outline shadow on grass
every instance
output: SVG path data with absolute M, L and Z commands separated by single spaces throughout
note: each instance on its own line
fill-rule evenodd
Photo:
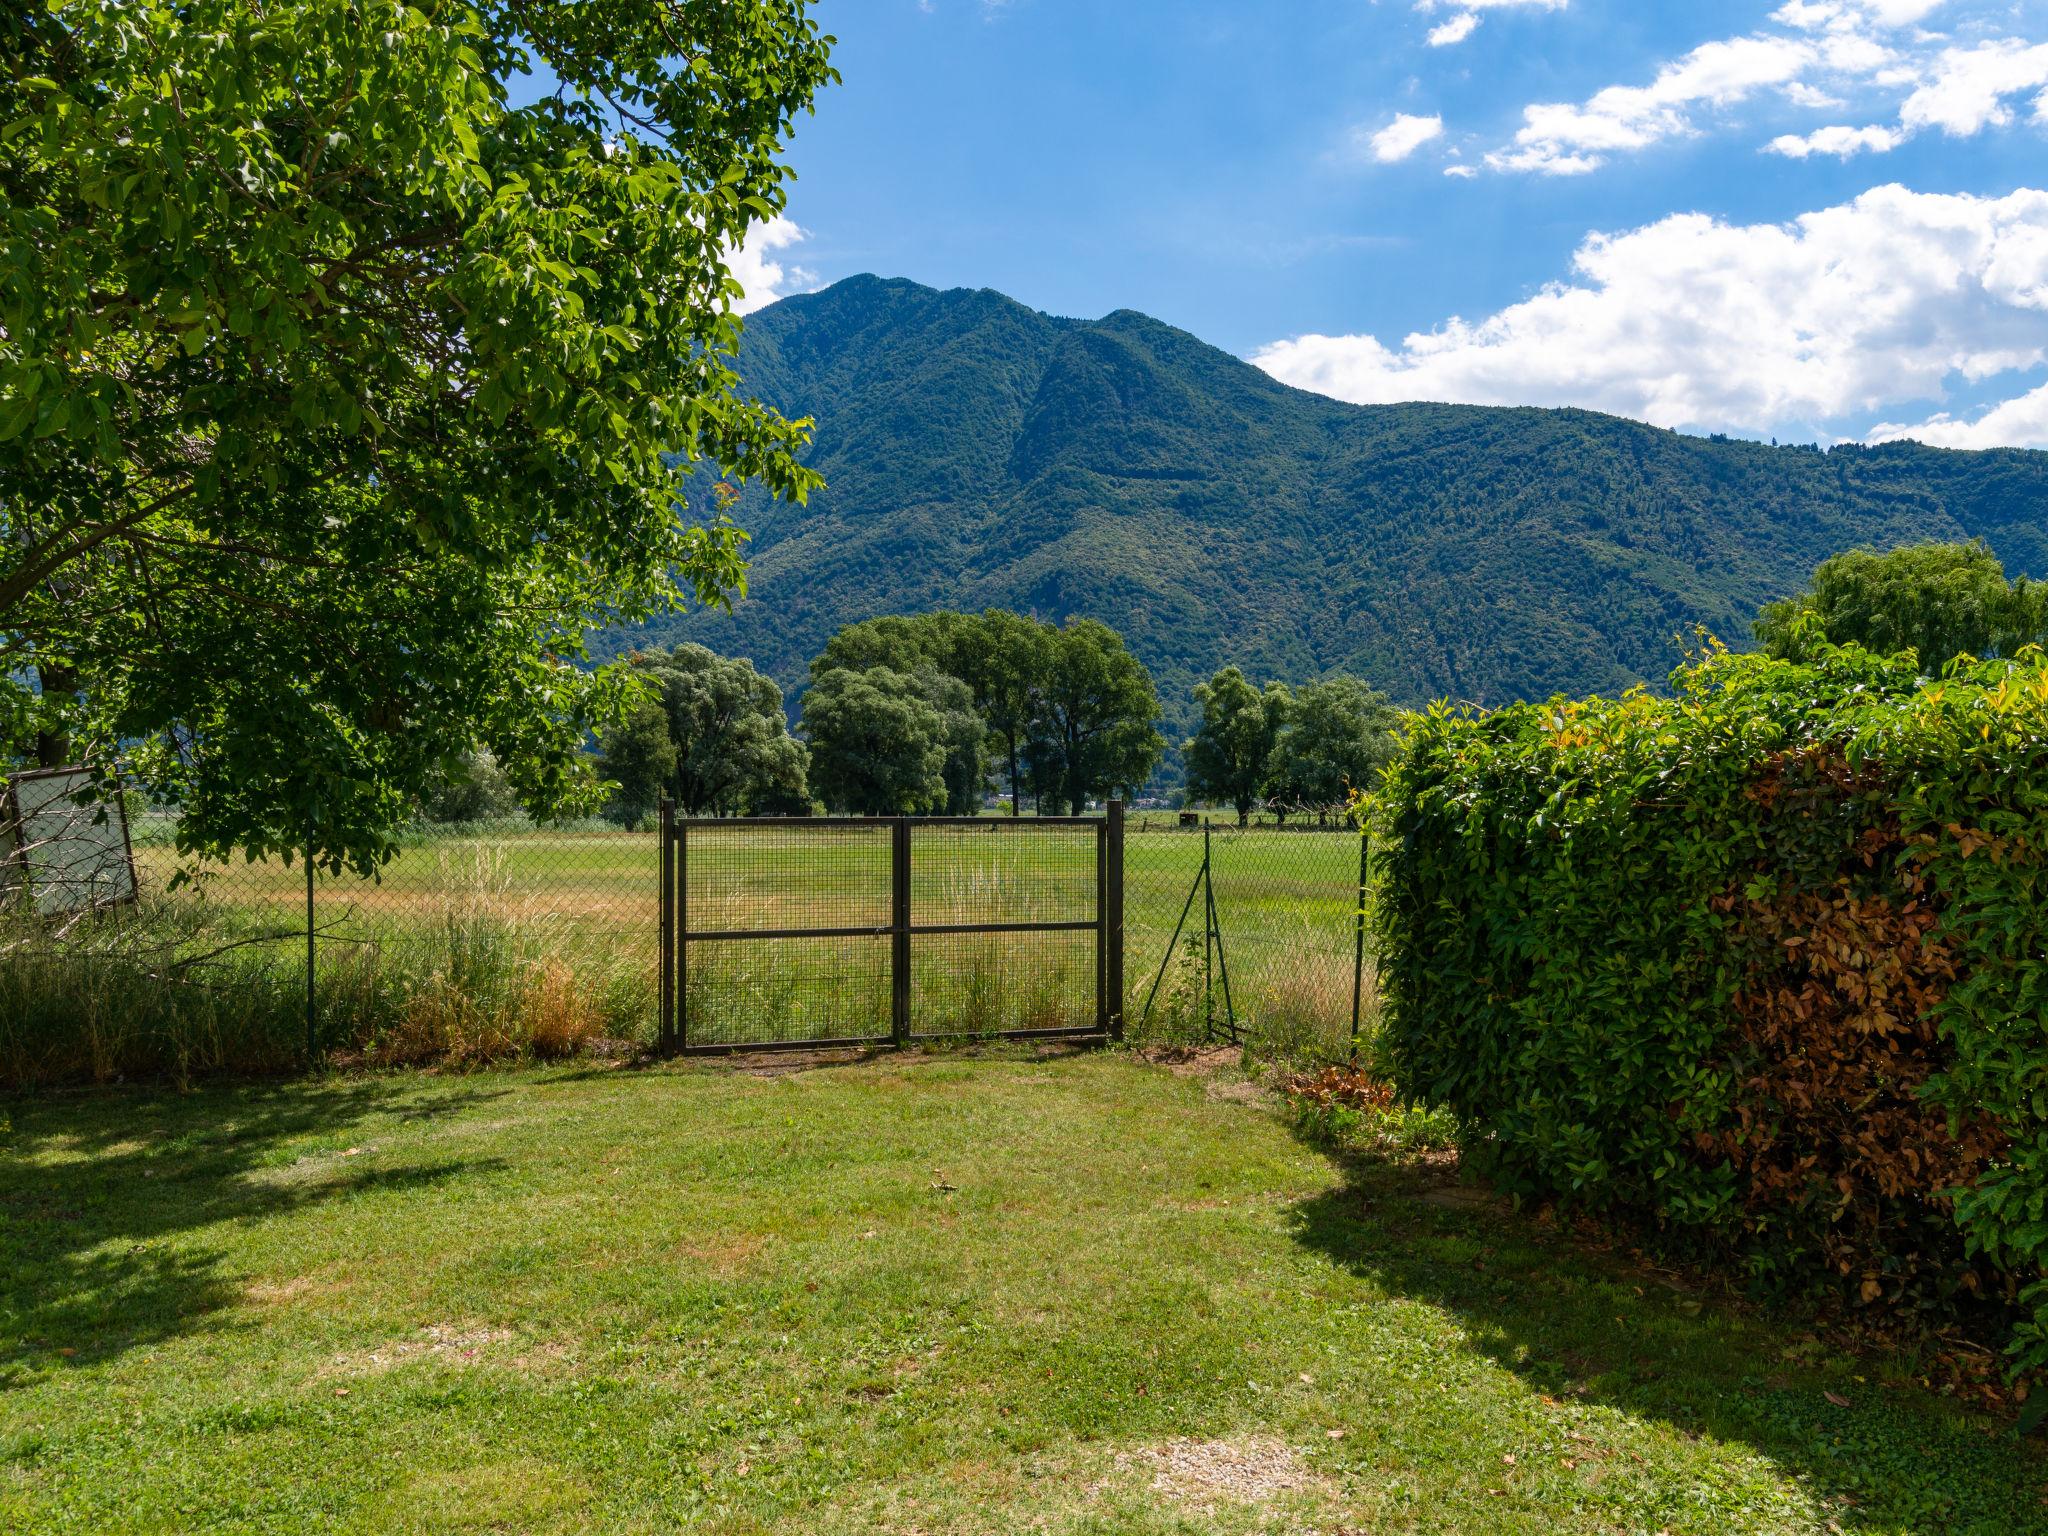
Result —
M 1458 1318 L 1471 1353 L 1506 1366 L 1542 1394 L 1610 1406 L 1633 1418 L 1662 1421 L 1685 1435 L 1747 1445 L 1833 1503 L 1840 1529 L 2048 1530 L 2048 1461 L 2038 1447 L 1911 1384 L 1884 1385 L 1875 1360 L 1827 1363 L 1811 1336 L 1699 1299 L 1564 1235 L 1439 1171 L 1343 1157 L 1344 1185 L 1298 1204 L 1291 1212 L 1295 1240 L 1394 1295 L 1433 1304 Z
M 56 1368 L 102 1360 L 210 1325 L 212 1316 L 244 1299 L 241 1278 L 224 1268 L 221 1250 L 197 1235 L 215 1225 L 261 1219 L 339 1198 L 431 1185 L 491 1164 L 459 1160 L 364 1168 L 347 1162 L 339 1141 L 371 1115 L 411 1122 L 459 1113 L 501 1094 L 456 1087 L 421 1091 L 418 1081 L 395 1080 L 335 1085 L 217 1089 L 184 1096 L 111 1090 L 0 1100 L 0 1393 L 22 1386 Z M 286 1143 L 308 1143 L 299 1159 L 288 1157 Z

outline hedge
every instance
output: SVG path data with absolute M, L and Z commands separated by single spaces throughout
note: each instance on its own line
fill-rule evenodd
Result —
M 1415 719 L 1374 805 L 1386 1057 L 1403 1094 L 1459 1116 L 1472 1154 L 1515 1191 L 1642 1217 L 1779 1285 L 1827 1275 L 1859 1303 L 1947 1311 L 1972 1298 L 2011 1308 L 2014 1369 L 2048 1366 L 2048 658 L 1958 663 L 1939 681 L 1921 677 L 1913 661 L 1830 647 L 1806 665 L 1713 649 L 1672 675 L 1672 692 L 1472 710 L 1439 707 Z

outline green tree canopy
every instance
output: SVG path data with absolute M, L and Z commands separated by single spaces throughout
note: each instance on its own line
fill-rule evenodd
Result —
M 1022 757 L 1040 706 L 1040 691 L 1049 673 L 1055 633 L 1052 627 L 1009 611 L 991 608 L 976 616 L 965 616 L 947 631 L 950 641 L 942 665 L 967 685 L 1004 763 L 1013 817 L 1020 814 Z
M 1273 754 L 1292 704 L 1292 695 L 1284 684 L 1268 683 L 1263 691 L 1252 687 L 1238 667 L 1228 666 L 1193 691 L 1202 719 L 1195 736 L 1184 745 L 1188 790 L 1191 797 L 1227 803 L 1235 809 L 1240 827 L 1247 822 L 1251 809 L 1267 797 Z
M 1277 805 L 1326 814 L 1344 805 L 1351 791 L 1369 791 L 1397 751 L 1399 713 L 1384 696 L 1354 676 L 1338 674 L 1298 689 L 1272 752 L 1267 791 Z
M 637 653 L 629 661 L 653 683 L 675 750 L 674 766 L 665 786 L 684 815 L 783 814 L 807 807 L 807 752 L 789 733 L 780 690 L 746 659 L 722 657 L 700 645 L 683 643 L 666 652 Z
M 182 806 L 181 843 L 201 852 L 316 850 L 328 863 L 374 868 L 419 792 L 481 744 L 540 813 L 591 803 L 597 789 L 580 752 L 589 728 L 628 706 L 623 676 L 577 665 L 587 630 L 738 592 L 744 569 L 718 476 L 800 500 L 818 481 L 795 457 L 806 433 L 741 392 L 729 254 L 784 202 L 780 144 L 832 72 L 807 0 L 450 0 L 425 6 L 390 0 L 26 0 L 0 24 L 0 640 L 8 717 L 46 754 L 108 760 L 127 742 L 153 794 Z M 560 83 L 538 102 L 511 106 L 506 83 L 530 68 Z
M 1753 629 L 1766 652 L 1794 660 L 1809 660 L 1819 643 L 1855 644 L 1882 655 L 1914 651 L 1924 671 L 1937 672 L 1958 655 L 2006 656 L 2023 644 L 2040 641 L 2048 624 L 2048 586 L 2022 579 L 2008 583 L 2002 564 L 1981 541 L 1913 545 L 1882 553 L 1859 549 L 1829 558 L 1816 568 L 1807 591 L 1763 607 Z
M 832 810 L 861 815 L 918 815 L 947 805 L 947 723 L 930 700 L 926 682 L 883 666 L 865 669 L 835 668 L 822 672 L 803 696 L 801 724 L 810 744 L 812 787 Z
M 602 739 L 597 771 L 617 785 L 605 810 L 610 818 L 630 828 L 655 811 L 660 793 L 674 780 L 677 752 L 666 711 L 658 698 L 643 697 L 608 727 Z
M 1038 706 L 1028 747 L 1043 783 L 1055 784 L 1071 815 L 1081 815 L 1089 798 L 1134 790 L 1150 776 L 1166 745 L 1154 723 L 1159 713 L 1156 691 L 1149 673 L 1112 628 L 1094 620 L 1079 618 L 1049 636 L 1046 674 L 1038 690 Z

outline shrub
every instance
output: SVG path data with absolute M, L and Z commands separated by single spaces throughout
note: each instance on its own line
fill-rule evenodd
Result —
M 2039 651 L 1925 680 L 1911 660 L 1831 647 L 1804 664 L 1714 650 L 1673 674 L 1674 695 L 1520 705 L 1485 714 L 1441 708 L 1415 720 L 1375 806 L 1386 1052 L 1400 1093 L 1452 1110 L 1468 1129 L 1467 1148 L 1513 1189 L 1648 1216 L 1707 1250 L 1739 1254 L 1767 1281 L 1829 1274 L 1860 1302 L 1935 1308 L 1974 1292 L 2017 1303 L 2016 1365 L 2048 1365 L 2048 1104 L 2036 1104 L 2048 1063 L 2048 667 Z

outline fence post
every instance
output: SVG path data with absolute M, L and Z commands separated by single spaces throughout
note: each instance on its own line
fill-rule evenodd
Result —
M 316 1030 L 316 995 L 315 880 L 312 824 L 309 820 L 304 854 L 306 882 L 305 902 L 306 910 L 306 960 L 304 1018 L 306 1064 L 309 1070 L 315 1065 L 317 1053 Z
M 1211 828 L 1206 816 L 1203 822 L 1203 855 L 1201 869 L 1205 906 L 1204 931 L 1204 1042 L 1212 1041 L 1214 1032 L 1213 1007 L 1213 951 L 1216 925 L 1211 866 Z
M 672 878 L 674 919 L 673 926 L 676 960 L 674 971 L 675 1027 L 674 1048 L 685 1051 L 689 1043 L 688 947 L 689 943 L 688 880 L 688 822 L 675 826 Z
M 656 1048 L 664 1051 L 670 1047 L 675 1028 L 674 849 L 674 822 L 672 802 L 664 791 L 658 799 L 657 831 L 659 926 Z
M 1365 932 L 1365 909 L 1368 875 L 1369 834 L 1363 824 L 1360 829 L 1360 847 L 1355 926 L 1354 981 L 1351 1017 L 1352 1048 L 1355 1055 L 1361 1019 L 1362 972 Z
M 891 822 L 892 839 L 891 964 L 892 1043 L 900 1049 L 908 1044 L 910 1024 L 910 926 L 911 912 L 910 821 L 900 816 Z
M 1125 1000 L 1124 968 L 1125 956 L 1124 872 L 1125 804 L 1119 797 L 1110 799 L 1106 808 L 1106 879 L 1097 901 L 1106 903 L 1106 909 L 1099 911 L 1105 935 L 1107 1018 L 1105 1022 L 1112 1039 L 1120 1041 L 1123 1037 Z

